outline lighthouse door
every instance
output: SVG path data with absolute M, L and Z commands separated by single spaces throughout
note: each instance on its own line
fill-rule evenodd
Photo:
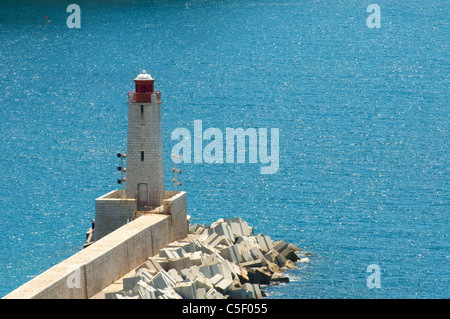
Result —
M 137 202 L 138 208 L 138 210 L 144 210 L 144 206 L 148 204 L 148 185 L 145 183 L 141 183 L 139 184 L 138 185 L 138 191 L 137 198 L 138 204 Z

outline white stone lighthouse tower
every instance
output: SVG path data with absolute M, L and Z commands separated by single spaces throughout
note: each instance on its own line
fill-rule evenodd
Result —
M 165 192 L 165 187 L 163 153 L 161 121 L 161 96 L 160 92 L 154 90 L 154 79 L 144 70 L 135 78 L 135 91 L 128 92 L 128 126 L 127 149 L 126 174 L 126 193 L 128 198 L 136 198 L 138 206 L 156 207 L 162 205 Z
M 93 241 L 97 241 L 122 226 L 137 219 L 146 214 L 157 214 L 169 216 L 169 227 L 158 236 L 162 238 L 165 236 L 171 240 L 178 238 L 184 238 L 187 234 L 187 219 L 186 192 L 180 191 L 165 191 L 165 185 L 162 138 L 161 117 L 161 93 L 154 90 L 154 80 L 145 70 L 134 79 L 135 85 L 135 91 L 128 92 L 128 127 L 126 165 L 126 171 L 121 166 L 121 184 L 123 180 L 123 173 L 126 173 L 125 190 L 114 190 L 100 197 L 95 200 L 95 225 L 93 225 Z M 123 161 L 124 154 L 119 154 Z

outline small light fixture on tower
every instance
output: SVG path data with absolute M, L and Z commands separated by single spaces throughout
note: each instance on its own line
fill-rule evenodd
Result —
M 121 165 L 118 167 L 117 168 L 121 173 L 121 179 L 117 180 L 118 184 L 121 184 L 121 191 L 123 191 L 123 184 L 126 180 L 123 175 L 126 171 L 126 168 L 123 167 L 123 159 L 126 158 L 126 154 L 118 153 L 117 152 L 117 157 L 120 157 L 121 159 Z

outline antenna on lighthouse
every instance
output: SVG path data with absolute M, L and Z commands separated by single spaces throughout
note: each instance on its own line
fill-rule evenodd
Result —
M 117 153 L 117 158 L 118 156 L 121 160 L 121 166 L 117 167 L 118 171 L 122 172 L 121 173 L 121 178 L 118 180 L 117 181 L 120 185 L 121 183 L 121 191 L 123 191 L 123 184 L 126 180 L 127 179 L 123 176 L 126 171 L 126 168 L 124 168 L 123 163 L 123 159 L 126 158 L 126 154 L 121 153 Z
M 172 181 L 174 182 L 175 188 L 175 192 L 177 192 L 177 185 L 182 185 L 182 183 L 183 182 L 179 181 L 178 182 L 177 173 L 182 173 L 182 171 L 181 169 L 177 169 L 177 159 L 180 159 L 181 161 L 182 156 L 174 154 L 172 154 L 172 156 L 174 159 L 175 167 L 171 169 L 174 173 L 175 178 Z

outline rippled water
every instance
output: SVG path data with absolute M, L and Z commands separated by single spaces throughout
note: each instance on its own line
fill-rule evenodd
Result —
M 57 1 L 4 1 L 0 15 L 0 121 L 1 125 L 0 252 L 0 292 L 2 296 L 81 249 L 94 212 L 94 199 L 117 187 L 117 151 L 126 151 L 127 91 L 133 89 L 133 79 L 143 68 L 151 73 L 163 94 L 162 115 L 167 189 L 172 189 L 171 132 L 179 126 L 193 131 L 194 120 L 202 120 L 204 128 L 280 128 L 280 170 L 274 175 L 260 175 L 260 164 L 181 164 L 183 189 L 188 192 L 188 209 L 193 221 L 208 224 L 222 217 L 242 216 L 259 233 L 270 235 L 274 240 L 283 239 L 313 253 L 311 261 L 288 273 L 291 283 L 265 288 L 270 298 L 447 298 L 449 294 L 449 178 L 448 41 L 447 2 L 438 1 L 380 1 L 382 28 L 370 30 L 366 24 L 368 3 L 357 1 L 260 1 L 95 1 L 77 1 L 81 8 L 81 29 L 68 29 L 66 5 Z M 377 263 L 381 270 L 381 288 L 369 289 L 366 284 L 368 265 Z

